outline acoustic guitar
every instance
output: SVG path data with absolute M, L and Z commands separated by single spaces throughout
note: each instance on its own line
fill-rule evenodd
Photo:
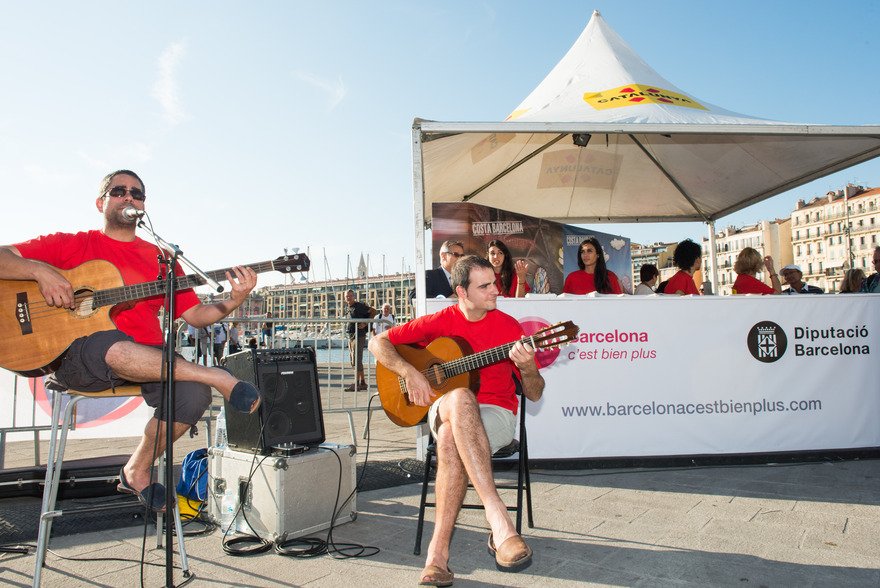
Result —
M 163 280 L 129 285 L 125 285 L 120 272 L 111 262 L 94 259 L 69 270 L 56 270 L 71 283 L 75 296 L 74 309 L 48 306 L 35 281 L 21 280 L 0 280 L 0 358 L 1 367 L 26 377 L 36 377 L 54 372 L 59 366 L 64 353 L 75 339 L 96 332 L 115 328 L 113 306 L 136 300 L 165 294 L 167 283 Z M 274 270 L 286 273 L 308 271 L 311 263 L 305 254 L 282 256 L 274 260 L 249 265 L 257 274 Z M 174 291 L 203 285 L 207 282 L 199 275 L 185 275 L 174 278 Z M 217 281 L 224 281 L 227 268 L 205 273 Z
M 465 387 L 475 392 L 479 389 L 479 368 L 510 358 L 508 353 L 519 340 L 476 353 L 464 339 L 457 337 L 441 337 L 430 343 L 427 347 L 421 348 L 406 344 L 395 345 L 397 352 L 409 363 L 421 371 L 436 394 L 435 400 L 447 392 L 460 387 Z M 377 363 L 376 371 L 377 385 L 382 406 L 390 420 L 399 426 L 408 427 L 422 422 L 430 407 L 417 405 L 411 402 L 408 396 L 404 379 L 380 363 Z M 569 343 L 575 340 L 580 329 L 569 320 L 546 328 L 522 340 L 537 351 L 546 350 Z

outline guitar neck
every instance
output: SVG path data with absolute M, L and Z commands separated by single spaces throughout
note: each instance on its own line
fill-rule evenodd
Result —
M 164 279 L 155 281 L 107 289 L 95 292 L 93 307 L 112 306 L 124 302 L 165 294 L 167 283 Z M 174 291 L 192 288 L 206 284 L 206 280 L 198 275 L 193 274 L 189 275 L 174 277 Z M 267 261 L 248 265 L 257 273 L 265 273 L 274 269 L 274 261 Z M 226 279 L 225 275 L 226 271 L 233 272 L 231 267 L 205 273 L 214 280 L 219 282 Z
M 510 351 L 519 340 L 517 340 L 500 346 L 469 355 L 447 362 L 442 365 L 445 374 L 449 377 L 455 376 L 481 368 L 508 358 Z M 532 337 L 527 337 L 527 339 L 534 347 L 534 342 Z

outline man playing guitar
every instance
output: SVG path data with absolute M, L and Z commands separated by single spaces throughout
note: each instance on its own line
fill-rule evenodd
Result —
M 438 468 L 436 482 L 437 505 L 435 526 L 420 584 L 435 586 L 450 586 L 454 578 L 448 566 L 450 542 L 456 518 L 463 502 L 469 478 L 483 503 L 490 528 L 489 548 L 494 553 L 498 569 L 517 572 L 531 562 L 532 551 L 518 534 L 495 488 L 490 455 L 513 440 L 518 404 L 515 393 L 514 373 L 519 376 L 525 396 L 535 402 L 543 394 L 544 380 L 538 371 L 534 348 L 519 341 L 510 349 L 509 358 L 479 369 L 480 386 L 476 394 L 467 388 L 458 388 L 448 392 L 434 403 L 435 394 L 423 373 L 403 359 L 394 346 L 401 344 L 427 344 L 439 337 L 457 336 L 466 340 L 476 353 L 525 336 L 517 320 L 496 309 L 497 290 L 493 268 L 486 259 L 472 255 L 457 260 L 452 271 L 452 284 L 458 298 L 457 304 L 379 334 L 370 341 L 369 348 L 379 362 L 404 379 L 410 401 L 420 406 L 431 406 L 427 419 L 437 444 Z
M 160 410 L 163 334 L 157 315 L 165 297 L 160 295 L 139 300 L 132 305 L 111 312 L 117 330 L 97 332 L 73 341 L 56 370 L 46 382 L 49 388 L 98 391 L 129 383 L 143 383 L 142 393 L 146 403 L 156 409 L 136 450 L 120 473 L 119 491 L 136 494 L 145 505 L 155 510 L 164 510 L 165 492 L 160 483 L 151 484 L 153 459 L 165 450 L 165 410 Z M 126 284 L 155 280 L 159 269 L 157 262 L 159 248 L 135 236 L 137 219 L 122 214 L 127 207 L 143 210 L 146 196 L 143 183 L 133 171 L 119 170 L 103 178 L 96 204 L 103 217 L 103 230 L 77 233 L 55 233 L 13 245 L 0 247 L 0 279 L 36 281 L 48 307 L 73 310 L 76 302 L 73 287 L 55 268 L 67 270 L 90 260 L 101 259 L 115 264 Z M 197 423 L 211 401 L 211 387 L 215 388 L 234 406 L 243 412 L 253 412 L 259 404 L 259 393 L 253 385 L 239 380 L 226 371 L 188 362 L 178 357 L 175 364 L 176 394 L 173 434 L 175 440 Z M 243 303 L 256 284 L 256 274 L 252 269 L 239 266 L 225 274 L 232 287 L 229 299 L 203 305 L 191 289 L 178 291 L 176 295 L 176 315 L 197 328 L 210 325 L 222 319 Z

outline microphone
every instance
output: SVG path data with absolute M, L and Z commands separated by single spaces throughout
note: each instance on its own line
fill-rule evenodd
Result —
M 129 206 L 122 210 L 122 217 L 129 220 L 136 220 L 142 218 L 146 213 L 145 211 L 137 209 L 131 206 Z

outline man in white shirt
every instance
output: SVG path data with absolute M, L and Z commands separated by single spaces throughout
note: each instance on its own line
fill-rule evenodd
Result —
M 213 325 L 213 365 L 218 366 L 223 355 L 223 351 L 227 338 L 227 326 L 223 323 L 217 323 Z
M 395 326 L 395 320 L 390 303 L 385 303 L 382 308 L 382 313 L 375 319 L 381 319 L 388 322 L 387 323 L 379 322 L 373 323 L 372 331 L 375 336 Z

